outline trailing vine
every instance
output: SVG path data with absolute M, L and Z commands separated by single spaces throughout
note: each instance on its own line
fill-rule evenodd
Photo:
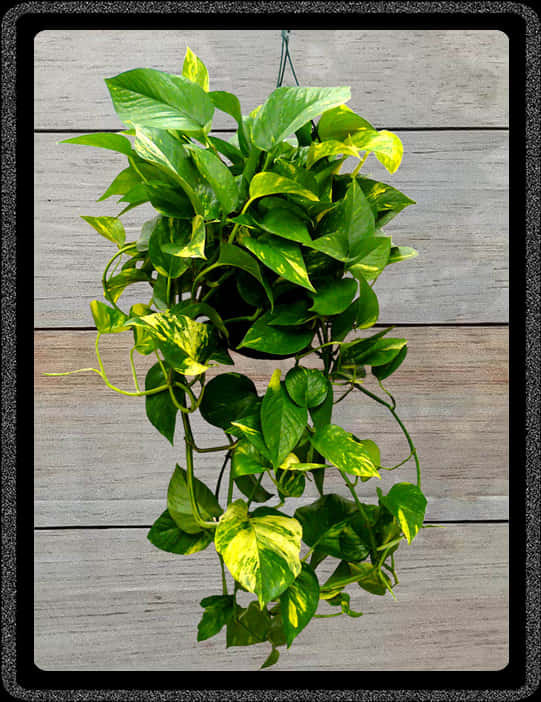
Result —
M 410 544 L 422 526 L 427 502 L 421 491 L 419 459 L 411 437 L 397 413 L 396 402 L 383 383 L 406 359 L 407 340 L 389 336 L 392 326 L 367 336 L 360 333 L 376 324 L 380 310 L 373 285 L 386 267 L 417 255 L 412 248 L 397 245 L 381 229 L 413 201 L 394 188 L 359 172 L 371 153 L 392 174 L 400 166 L 403 150 L 400 139 L 390 131 L 378 130 L 344 104 L 350 99 L 350 88 L 277 87 L 263 104 L 244 117 L 237 97 L 225 91 L 210 91 L 206 66 L 188 48 L 181 76 L 141 67 L 106 80 L 115 111 L 128 129 L 120 133 L 93 133 L 63 142 L 111 149 L 127 158 L 127 164 L 98 200 L 119 196 L 124 209 L 116 216 L 82 217 L 117 248 L 105 267 L 102 279 L 105 302 L 94 300 L 90 306 L 97 332 L 95 349 L 98 367 L 48 375 L 95 372 L 110 390 L 132 397 L 144 397 L 148 420 L 173 445 L 179 416 L 184 434 L 185 466 L 175 465 L 167 492 L 167 506 L 147 535 L 157 548 L 177 555 L 193 554 L 213 544 L 218 556 L 223 591 L 204 597 L 197 639 L 202 642 L 226 628 L 226 646 L 242 646 L 268 641 L 272 649 L 262 668 L 276 663 L 281 645 L 289 645 L 314 617 L 362 614 L 351 610 L 347 586 L 355 584 L 372 595 L 391 593 L 398 582 L 393 555 L 404 540 Z M 410 453 L 396 466 L 383 467 L 378 446 L 369 438 L 360 439 L 332 422 L 333 407 L 354 392 L 387 408 L 407 441 Z M 102 334 L 130 333 L 134 340 L 129 358 L 134 390 L 119 389 L 109 381 L 98 347 Z M 291 358 L 293 364 L 282 379 L 280 368 L 274 371 L 262 396 L 248 376 L 221 367 L 233 365 L 229 351 L 257 358 Z M 377 504 L 362 502 L 355 486 L 401 467 L 412 459 L 416 465 L 416 483 L 398 482 L 385 494 L 377 487 Z M 143 224 L 138 240 L 127 242 L 121 217 L 142 203 L 150 203 L 157 215 Z M 220 446 L 199 446 L 191 428 L 195 412 L 225 433 Z M 215 110 L 229 114 L 238 126 L 229 142 L 210 134 Z M 196 477 L 197 454 L 218 453 L 212 489 Z M 124 311 L 120 297 L 129 285 L 147 283 L 151 296 Z M 280 507 L 303 496 L 307 480 L 313 480 L 320 498 L 287 514 Z M 324 491 L 326 472 L 338 471 L 348 498 Z M 137 376 L 134 354 L 155 358 L 142 385 Z M 318 577 L 318 566 L 327 559 L 336 559 L 336 568 L 325 581 Z M 380 395 L 363 386 L 368 370 L 378 379 Z M 246 608 L 236 600 L 240 590 L 256 595 Z M 340 173 L 347 157 L 358 160 L 351 173 Z M 304 365 L 309 354 L 317 359 L 319 368 Z M 208 380 L 208 369 L 220 370 Z M 262 504 L 277 497 L 274 507 Z

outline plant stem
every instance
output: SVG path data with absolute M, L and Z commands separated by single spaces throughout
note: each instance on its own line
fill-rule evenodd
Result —
M 131 243 L 119 249 L 107 263 L 102 276 L 102 284 L 104 292 L 104 295 L 108 301 L 112 304 L 115 309 L 121 313 L 124 314 L 122 310 L 117 306 L 114 300 L 110 297 L 109 292 L 107 285 L 107 274 L 110 267 L 114 260 L 128 251 L 133 250 L 135 245 Z
M 193 438 L 188 413 L 182 413 L 182 418 L 185 436 L 186 462 L 187 485 L 192 513 L 194 519 L 198 525 L 205 529 L 213 528 L 217 528 L 217 521 L 211 522 L 205 520 L 201 517 L 195 496 L 194 487 L 194 473 L 193 452 L 192 448 Z
M 107 386 L 114 391 L 127 396 L 143 396 L 156 394 L 167 389 L 168 385 L 163 385 L 150 390 L 134 392 L 130 392 L 122 390 L 111 384 L 106 375 L 99 351 L 99 340 L 101 336 L 101 332 L 98 331 L 95 344 L 96 355 L 98 363 L 100 369 L 99 373 Z M 88 369 L 92 371 L 96 369 Z
M 228 451 L 228 452 L 225 457 L 221 468 L 219 474 L 216 486 L 215 492 L 215 496 L 218 500 L 218 496 L 221 484 L 222 478 L 226 468 L 228 460 L 230 459 L 231 451 Z
M 376 395 L 357 383 L 352 383 L 356 388 L 380 404 L 386 407 L 390 411 L 402 430 L 407 440 L 416 465 L 417 483 L 417 487 L 421 487 L 421 473 L 420 464 L 415 446 L 405 426 L 398 416 L 393 406 L 383 400 Z
M 372 530 L 369 526 L 369 521 L 366 513 L 363 506 L 358 497 L 353 485 L 347 476 L 345 472 L 339 469 L 339 473 L 340 472 L 357 506 L 359 512 L 364 521 L 370 536 L 371 546 L 374 553 L 377 549 L 375 539 Z
M 135 368 L 133 355 L 135 350 L 135 346 L 131 348 L 129 356 L 130 360 L 130 364 L 135 388 L 137 392 L 140 392 L 140 389 L 137 378 L 136 370 Z
M 221 569 L 222 585 L 222 589 L 223 595 L 228 595 L 228 591 L 226 578 L 225 567 L 223 559 L 221 555 L 222 554 L 217 554 L 220 562 Z

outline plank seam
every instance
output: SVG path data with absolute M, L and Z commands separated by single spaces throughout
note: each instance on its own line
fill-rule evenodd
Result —
M 386 129 L 390 131 L 413 132 L 429 132 L 452 131 L 510 131 L 508 126 L 445 126 L 441 127 L 376 127 L 376 129 Z M 37 128 L 33 130 L 35 134 L 79 133 L 83 132 L 88 133 L 116 133 L 123 130 L 122 126 L 117 129 L 105 128 L 101 129 L 93 128 L 86 129 L 60 128 Z M 218 128 L 211 130 L 211 133 L 236 133 L 238 130 L 231 128 Z
M 48 526 L 34 527 L 34 531 L 61 531 L 74 530 L 78 531 L 85 530 L 99 530 L 122 529 L 150 529 L 152 524 L 146 525 L 71 525 Z M 449 520 L 425 521 L 424 524 L 429 525 L 443 525 L 494 524 L 509 524 L 509 519 L 482 519 L 478 520 L 472 519 L 470 520 Z

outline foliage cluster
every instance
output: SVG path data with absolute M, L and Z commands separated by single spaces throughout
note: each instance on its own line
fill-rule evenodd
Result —
M 380 312 L 373 284 L 387 266 L 417 255 L 413 249 L 397 245 L 381 229 L 413 201 L 395 188 L 359 173 L 370 153 L 392 174 L 400 166 L 403 145 L 394 133 L 378 130 L 343 104 L 350 99 L 350 88 L 280 87 L 246 117 L 235 94 L 209 90 L 208 73 L 202 61 L 187 49 L 181 76 L 139 67 L 106 80 L 116 113 L 128 129 L 120 133 L 94 133 L 65 140 L 120 152 L 129 162 L 98 200 L 119 195 L 123 208 L 118 216 L 83 218 L 118 249 L 105 267 L 102 282 L 106 302 L 93 300 L 91 310 L 97 331 L 96 350 L 99 368 L 93 369 L 110 388 L 129 396 L 144 396 L 148 420 L 172 444 L 178 416 L 184 428 L 186 468 L 176 465 L 167 492 L 167 507 L 151 528 L 147 538 L 158 548 L 176 554 L 193 554 L 214 544 L 222 570 L 223 592 L 203 598 L 197 640 L 204 641 L 226 627 L 226 646 L 242 646 L 268 641 L 272 648 L 264 668 L 276 662 L 280 645 L 289 646 L 314 616 L 354 615 L 346 587 L 353 584 L 374 595 L 392 594 L 396 579 L 394 553 L 404 539 L 410 544 L 422 526 L 427 501 L 421 492 L 419 464 L 413 442 L 396 412 L 394 400 L 382 383 L 406 358 L 407 340 L 388 336 L 389 328 L 366 337 L 351 333 L 374 326 Z M 387 407 L 406 436 L 410 452 L 417 465 L 417 483 L 398 482 L 385 495 L 377 488 L 377 504 L 362 503 L 356 492 L 357 483 L 380 477 L 383 467 L 378 446 L 368 438 L 358 438 L 332 422 L 332 407 L 354 389 Z M 101 334 L 132 333 L 130 360 L 136 390 L 124 391 L 109 382 L 98 350 Z M 261 396 L 250 378 L 231 370 L 206 378 L 208 368 L 232 364 L 230 349 L 250 357 L 295 359 L 283 380 L 278 368 Z M 194 454 L 217 451 L 225 454 L 213 491 L 194 475 Z M 189 419 L 195 411 L 225 434 L 224 445 L 205 448 L 197 446 Z M 143 224 L 138 240 L 127 242 L 121 216 L 143 203 L 150 203 L 157 215 Z M 230 114 L 238 128 L 228 142 L 210 134 L 215 110 Z M 122 293 L 135 282 L 150 285 L 149 297 L 125 311 L 120 306 Z M 308 479 L 314 482 L 320 498 L 287 514 L 279 510 L 287 500 L 302 497 Z M 324 491 L 325 474 L 330 470 L 340 473 L 351 499 Z M 156 357 L 140 389 L 135 368 L 134 354 Z M 322 583 L 316 569 L 327 558 L 337 560 L 335 571 Z M 362 385 L 368 370 L 377 378 L 385 398 Z M 256 595 L 247 608 L 236 602 L 239 589 Z M 352 173 L 340 173 L 346 158 L 358 159 Z M 317 614 L 321 601 L 337 610 L 331 614 Z M 229 464 L 227 489 L 220 505 L 220 488 Z M 311 353 L 321 368 L 303 365 Z M 271 508 L 262 504 L 277 496 L 280 503 Z M 233 592 L 228 591 L 227 570 L 233 579 Z

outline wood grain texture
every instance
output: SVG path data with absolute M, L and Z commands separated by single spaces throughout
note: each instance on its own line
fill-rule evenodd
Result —
M 508 134 L 503 132 L 447 132 L 399 132 L 404 143 L 405 155 L 400 169 L 391 177 L 373 157 L 368 161 L 363 171 L 393 185 L 418 202 L 401 213 L 384 228 L 398 244 L 415 246 L 420 255 L 415 259 L 389 267 L 377 282 L 375 290 L 380 298 L 381 323 L 484 322 L 508 322 Z M 89 306 L 91 300 L 101 296 L 101 273 L 115 248 L 81 219 L 79 215 L 117 215 L 123 207 L 115 204 L 116 198 L 96 203 L 116 174 L 125 167 L 125 158 L 102 149 L 57 143 L 67 134 L 40 134 L 35 137 L 35 323 L 36 327 L 90 326 L 92 322 Z M 144 205 L 123 215 L 129 241 L 137 238 L 142 222 L 156 214 L 150 205 Z M 125 298 L 135 301 L 149 287 L 145 283 L 133 285 Z
M 271 647 L 267 644 L 225 650 L 225 632 L 202 643 L 196 643 L 197 625 L 202 613 L 199 602 L 204 595 L 221 593 L 218 559 L 212 545 L 206 551 L 186 557 L 163 553 L 147 542 L 145 529 L 113 529 L 84 531 L 42 531 L 35 534 L 36 561 L 35 578 L 35 663 L 44 670 L 256 670 L 265 659 Z M 499 670 L 507 664 L 508 655 L 508 525 L 469 524 L 422 530 L 411 546 L 402 545 L 395 556 L 400 583 L 396 589 L 397 601 L 368 594 L 355 586 L 349 586 L 352 608 L 365 614 L 359 619 L 340 617 L 312 621 L 287 651 L 281 648 L 281 658 L 273 670 Z M 323 581 L 333 565 L 325 562 L 320 567 Z M 331 610 L 323 603 L 320 612 Z
M 62 377 L 42 377 L 41 372 L 57 372 L 95 366 L 93 332 L 37 332 L 35 336 L 35 517 L 37 526 L 80 525 L 150 525 L 165 507 L 167 486 L 176 462 L 184 463 L 182 429 L 177 427 L 175 448 L 170 445 L 145 418 L 144 398 L 130 398 L 114 393 L 93 373 Z M 397 399 L 399 413 L 415 441 L 422 464 L 423 488 L 429 498 L 427 520 L 477 519 L 507 519 L 508 482 L 508 402 L 507 357 L 508 333 L 506 328 L 405 328 L 394 330 L 409 341 L 409 355 L 399 371 L 386 384 Z M 406 440 L 388 411 L 357 391 L 335 406 L 333 420 L 361 438 L 373 438 L 381 447 L 383 465 L 393 466 L 409 454 Z M 131 334 L 103 336 L 101 347 L 105 367 L 112 382 L 123 389 L 133 389 L 128 359 Z M 247 359 L 235 354 L 237 370 L 253 378 L 260 394 L 264 392 L 274 368 L 289 369 L 291 361 L 267 361 Z M 196 412 L 192 420 L 197 443 L 202 447 L 223 445 L 225 437 L 220 430 L 209 425 Z M 196 475 L 214 487 L 223 453 L 196 455 Z M 415 469 L 412 461 L 395 472 L 387 472 L 378 483 L 383 489 L 400 480 L 415 480 Z M 327 490 L 347 494 L 336 471 L 328 471 Z M 375 501 L 375 481 L 358 485 L 358 491 L 370 501 Z M 136 361 L 142 383 L 149 358 Z M 305 499 L 316 499 L 315 487 L 310 482 Z M 377 386 L 370 380 L 366 386 L 377 392 Z M 233 368 L 221 366 L 220 373 Z
M 398 128 L 465 126 L 508 127 L 508 93 L 509 61 L 508 38 L 503 32 L 491 30 L 361 30 L 344 28 L 339 30 L 293 30 L 290 46 L 299 81 L 303 85 L 327 86 L 350 85 L 352 94 L 350 107 L 379 127 Z M 35 75 L 37 90 L 35 106 L 35 127 L 41 129 L 117 129 L 122 127 L 113 109 L 104 79 L 137 67 L 148 67 L 175 73 L 181 73 L 184 53 L 187 45 L 202 58 L 209 70 L 212 90 L 226 90 L 238 95 L 245 114 L 264 101 L 276 84 L 281 49 L 280 30 L 171 30 L 166 31 L 48 30 L 40 32 L 35 39 Z M 233 127 L 232 120 L 222 113 L 216 113 L 214 128 Z M 285 75 L 285 84 L 294 84 L 289 67 Z

